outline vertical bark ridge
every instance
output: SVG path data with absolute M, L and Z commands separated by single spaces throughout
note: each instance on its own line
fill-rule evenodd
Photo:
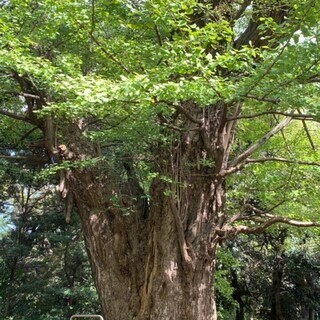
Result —
M 147 218 L 143 216 L 140 199 L 143 192 L 133 172 L 134 168 L 132 158 L 123 164 L 127 179 L 107 168 L 103 162 L 88 167 L 71 169 L 68 178 L 68 187 L 73 194 L 75 203 L 80 217 L 90 261 L 104 316 L 116 320 L 129 319 L 142 320 L 146 319 L 165 320 L 216 320 L 217 316 L 214 303 L 214 282 L 215 252 L 219 239 L 215 233 L 215 228 L 221 228 L 225 222 L 225 178 L 219 173 L 225 167 L 233 136 L 234 124 L 227 120 L 229 112 L 237 113 L 236 108 L 221 102 L 201 109 L 194 103 L 189 101 L 182 106 L 183 110 L 176 119 L 177 125 L 187 128 L 198 126 L 193 130 L 170 133 L 171 145 L 157 150 L 156 170 L 158 175 L 151 184 L 149 214 Z M 94 147 L 81 136 L 81 131 L 75 126 L 66 130 L 65 141 L 70 156 L 63 158 L 64 161 L 84 160 L 98 155 Z

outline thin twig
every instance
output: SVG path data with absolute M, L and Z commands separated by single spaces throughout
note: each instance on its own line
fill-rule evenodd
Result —
M 241 97 L 255 100 L 263 102 L 266 102 L 271 103 L 277 105 L 279 104 L 281 100 L 278 98 L 276 99 L 264 97 L 258 97 L 248 94 L 246 95 L 241 95 Z
M 268 158 L 252 159 L 248 159 L 244 162 L 246 162 L 246 164 L 253 163 L 275 162 L 281 162 L 290 164 L 294 164 L 312 166 L 320 166 L 320 163 L 316 162 L 311 162 L 298 160 L 294 160 L 278 157 L 270 157 Z
M 156 24 L 154 24 L 154 26 L 158 42 L 161 47 L 163 44 L 162 40 L 161 35 L 158 28 Z
M 302 120 L 302 123 L 308 139 L 311 146 L 314 151 L 316 150 L 315 144 L 314 144 L 311 136 L 309 131 L 305 120 Z M 301 113 L 300 109 L 299 108 L 298 111 L 300 115 Z
M 242 115 L 234 117 L 230 117 L 226 120 L 229 121 L 244 119 L 250 119 L 266 115 L 280 115 L 288 117 L 288 116 L 292 118 L 294 120 L 316 121 L 319 122 L 318 118 L 317 120 L 316 117 L 316 116 L 305 114 L 296 114 L 285 112 L 273 110 L 268 110 L 270 111 L 265 111 L 263 112 L 250 114 L 246 115 Z

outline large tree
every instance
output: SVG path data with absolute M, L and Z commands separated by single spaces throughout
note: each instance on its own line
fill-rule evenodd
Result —
M 0 44 L 1 126 L 2 158 L 28 166 L 45 167 L 45 174 L 55 174 L 59 181 L 59 189 L 68 222 L 73 211 L 79 214 L 91 266 L 103 313 L 106 319 L 217 319 L 214 292 L 214 274 L 217 246 L 235 235 L 261 232 L 277 222 L 303 227 L 316 225 L 315 188 L 310 188 L 305 179 L 318 179 L 317 124 L 320 114 L 318 88 L 319 74 L 318 26 L 320 3 L 313 0 L 174 1 L 94 0 L 89 1 L 13 0 L 1 2 L 0 23 L 1 33 Z M 256 198 L 264 204 L 257 207 Z

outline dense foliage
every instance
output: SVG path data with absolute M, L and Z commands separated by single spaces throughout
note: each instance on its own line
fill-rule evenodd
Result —
M 234 241 L 227 244 L 226 250 L 220 252 L 220 261 L 217 274 L 217 284 L 220 319 L 232 319 L 239 320 L 249 318 L 260 320 L 280 318 L 285 319 L 315 319 L 320 315 L 319 296 L 320 292 L 319 273 L 319 232 L 306 232 L 289 234 L 291 230 L 284 228 L 276 228 L 270 232 L 266 232 L 258 236 L 241 237 Z
M 16 170 L 7 163 L 6 170 L 1 177 L 2 182 L 1 195 L 2 210 L 7 214 L 5 233 L 0 241 L 0 313 L 2 319 L 39 319 L 48 320 L 68 318 L 74 313 L 97 312 L 99 307 L 84 246 L 79 223 L 75 217 L 70 225 L 66 225 L 63 217 L 62 210 L 53 191 L 53 186 L 47 185 L 35 185 L 32 181 L 32 173 L 27 170 Z

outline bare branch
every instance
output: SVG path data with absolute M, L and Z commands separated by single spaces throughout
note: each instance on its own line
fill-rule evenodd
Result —
M 235 167 L 245 160 L 264 144 L 273 136 L 290 123 L 290 122 L 292 118 L 289 116 L 285 118 L 277 125 L 254 144 L 248 148 L 248 149 L 243 152 L 235 159 L 229 165 L 227 170 L 229 170 L 234 167 Z
M 269 30 L 262 33 L 259 27 L 261 23 L 258 18 L 262 16 L 262 14 L 266 14 L 271 17 L 272 17 L 275 22 L 279 25 L 283 22 L 283 19 L 285 14 L 284 10 L 281 10 L 281 5 L 277 9 L 279 10 L 271 10 L 276 8 L 274 6 L 265 12 L 259 12 L 258 13 L 259 9 L 255 1 L 252 6 L 253 10 L 253 14 L 246 28 L 239 37 L 235 40 L 234 47 L 238 49 L 247 44 L 251 42 L 254 47 L 260 47 L 264 45 L 268 45 L 269 39 L 268 41 L 268 36 L 270 36 L 270 32 Z M 243 9 L 243 13 L 246 7 Z
M 270 217 L 270 212 L 271 212 L 280 206 L 287 201 L 285 199 L 279 202 L 275 205 L 269 209 L 265 211 L 257 208 L 254 206 L 248 203 L 245 204 L 244 207 L 251 210 L 259 215 L 263 215 L 267 216 L 269 215 Z
M 158 27 L 155 23 L 154 26 L 158 42 L 159 46 L 162 46 L 163 44 L 160 32 Z
M 319 227 L 320 225 L 319 223 L 315 222 L 307 222 L 291 219 L 286 217 L 276 216 L 272 216 L 272 217 L 256 226 L 255 227 L 241 226 L 231 227 L 232 231 L 236 234 L 242 233 L 245 234 L 252 234 L 261 233 L 267 229 L 269 227 L 275 224 L 279 223 L 301 228 L 310 227 Z
M 90 33 L 93 33 L 95 30 L 95 0 L 92 0 L 91 3 L 91 29 Z
M 294 160 L 278 157 L 267 157 L 269 158 L 251 159 L 246 159 L 240 164 L 238 164 L 234 166 L 230 166 L 225 170 L 224 170 L 219 174 L 222 176 L 226 176 L 241 170 L 247 165 L 253 163 L 275 162 L 280 162 L 294 164 L 300 165 L 315 166 L 320 166 L 320 163 L 316 162 L 311 162 L 298 160 Z
M 193 261 L 188 252 L 188 247 L 185 239 L 182 222 L 180 217 L 179 214 L 178 210 L 175 205 L 172 197 L 169 202 L 170 202 L 170 208 L 172 212 L 174 219 L 176 227 L 177 234 L 180 251 L 183 260 L 188 268 L 194 269 L 194 265 Z
M 49 159 L 47 158 L 35 156 L 29 155 L 31 156 L 16 156 L 0 155 L 0 159 L 3 159 L 11 161 L 22 161 L 39 164 L 47 164 Z
M 236 124 L 236 121 L 228 121 L 227 117 L 225 120 L 226 124 L 226 135 L 224 139 L 225 157 L 225 159 L 229 156 L 232 145 L 232 141 L 234 137 L 234 133 Z M 232 117 L 236 117 L 241 111 L 241 105 L 242 105 L 241 101 L 237 101 L 235 104 L 234 108 L 233 115 Z M 231 142 L 230 140 L 231 138 Z
M 228 224 L 231 225 L 236 221 L 247 220 L 253 219 L 252 218 L 252 216 L 246 217 L 245 218 L 242 214 L 248 210 L 248 209 L 254 212 L 260 216 L 265 216 L 269 214 L 267 212 L 271 212 L 275 209 L 282 205 L 282 204 L 286 202 L 286 200 L 284 199 L 269 209 L 266 212 L 257 208 L 248 203 L 245 203 L 240 209 L 240 210 L 233 215 L 228 218 Z
M 179 104 L 175 105 L 173 105 L 176 109 L 178 111 L 186 116 L 186 118 L 192 122 L 202 126 L 203 125 L 203 121 L 195 118 L 184 108 Z
M 19 95 L 24 97 L 29 98 L 40 100 L 42 98 L 38 95 L 31 94 L 29 93 L 25 93 L 21 92 L 20 94 L 19 92 Z
M 251 163 L 255 163 L 274 162 L 281 162 L 295 164 L 301 165 L 316 166 L 320 166 L 320 163 L 316 162 L 311 162 L 298 160 L 294 160 L 278 157 L 267 157 L 269 158 L 252 159 L 248 159 L 244 162 L 247 164 Z
M 2 90 L 4 91 L 0 91 L 0 94 L 15 96 L 23 96 L 23 97 L 36 99 L 38 100 L 42 98 L 38 95 L 35 95 L 30 93 L 22 92 L 13 91 L 7 90 Z
M 310 76 L 308 80 L 309 83 L 318 83 L 320 82 L 320 78 L 319 75 L 312 75 L 314 76 Z
M 315 144 L 314 144 L 308 128 L 305 120 L 302 120 L 303 126 L 306 133 L 308 139 L 311 146 L 314 151 L 316 150 Z M 303 113 L 298 109 L 299 114 Z
M 250 4 L 251 4 L 252 0 L 244 0 L 238 11 L 236 13 L 234 17 L 233 16 L 233 20 L 235 20 L 239 19 Z
M 293 219 L 286 217 L 273 215 L 253 207 L 255 212 L 260 215 L 258 217 L 254 216 L 240 217 L 242 212 L 243 212 L 243 208 L 229 219 L 229 223 L 220 229 L 215 229 L 219 237 L 225 238 L 229 237 L 229 238 L 241 233 L 244 234 L 258 234 L 264 232 L 268 228 L 276 224 L 285 224 L 291 226 L 300 228 L 313 227 L 320 227 L 320 223 L 312 221 L 302 221 Z M 234 222 L 241 220 L 245 220 L 256 224 L 255 226 L 251 227 L 245 225 L 231 226 L 230 224 Z M 282 202 L 276 205 L 273 209 L 279 206 Z
M 33 127 L 24 134 L 23 135 L 15 145 L 13 148 L 15 148 L 13 149 L 17 148 L 17 146 L 31 134 L 35 131 L 39 129 L 38 127 Z
M 292 153 L 290 147 L 288 143 L 283 129 L 280 131 L 284 142 L 286 148 L 289 154 L 291 154 Z M 272 116 L 278 125 L 279 121 L 277 117 L 276 116 L 276 115 L 273 114 Z
M 290 117 L 294 120 L 314 121 L 319 121 L 316 117 L 316 116 L 305 114 L 299 113 L 301 114 L 296 114 L 292 113 L 284 112 L 273 110 L 263 112 L 250 114 L 248 115 L 242 115 L 234 117 L 230 117 L 226 120 L 229 121 L 244 119 L 249 119 L 266 115 L 280 115 L 288 117 Z
M 0 109 L 0 114 L 4 115 L 5 116 L 9 117 L 13 119 L 26 122 L 30 122 L 29 118 L 23 115 L 18 114 L 2 109 Z

